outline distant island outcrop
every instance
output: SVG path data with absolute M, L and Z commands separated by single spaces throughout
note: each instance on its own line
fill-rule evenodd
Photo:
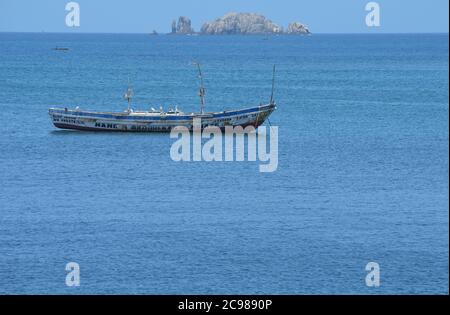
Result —
M 180 16 L 178 20 L 178 23 L 175 19 L 172 23 L 172 29 L 171 34 L 175 34 L 184 35 L 194 34 L 195 32 L 191 25 L 191 21 L 190 18 L 184 16 Z
M 298 35 L 306 35 L 310 34 L 309 28 L 305 25 L 299 22 L 294 22 L 289 24 L 285 31 L 282 27 L 268 19 L 262 15 L 254 13 L 232 13 L 234 12 L 226 14 L 222 17 L 211 22 L 207 22 L 203 24 L 199 33 L 196 33 L 192 27 L 191 20 L 185 16 L 179 16 L 178 21 L 174 20 L 172 23 L 172 30 L 170 34 L 185 35 L 196 35 L 200 34 L 205 35 L 277 35 L 281 34 Z
M 278 34 L 282 33 L 282 28 L 265 17 L 264 16 L 252 13 L 229 13 L 211 22 L 204 23 L 201 29 L 202 34 L 214 35 L 235 34 Z
M 288 34 L 299 34 L 301 35 L 310 34 L 308 27 L 303 24 L 299 22 L 293 22 L 295 23 L 290 23 L 286 32 Z

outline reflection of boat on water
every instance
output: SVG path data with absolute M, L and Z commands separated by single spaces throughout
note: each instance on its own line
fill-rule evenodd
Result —
M 277 108 L 273 97 L 274 87 L 274 78 L 272 84 L 272 93 L 269 103 L 256 106 L 233 110 L 226 110 L 218 112 L 204 112 L 205 100 L 205 91 L 201 69 L 197 63 L 201 85 L 199 90 L 200 102 L 200 113 L 184 113 L 176 106 L 165 112 L 161 106 L 158 110 L 152 108 L 148 111 L 134 111 L 131 107 L 131 101 L 133 94 L 133 90 L 129 87 L 124 97 L 128 100 L 128 108 L 123 112 L 106 112 L 88 111 L 80 110 L 78 107 L 72 110 L 65 108 L 49 108 L 49 114 L 54 125 L 59 128 L 94 131 L 113 131 L 146 132 L 170 132 L 174 127 L 181 126 L 187 127 L 191 131 L 194 127 L 194 119 L 201 119 L 201 128 L 212 126 L 223 128 L 227 126 L 254 126 L 255 128 L 263 124 L 272 112 Z
M 53 50 L 58 51 L 67 51 L 70 49 L 66 47 L 56 47 L 54 48 L 53 49 Z

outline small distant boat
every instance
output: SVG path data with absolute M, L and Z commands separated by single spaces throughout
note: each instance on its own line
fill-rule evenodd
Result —
M 179 110 L 177 105 L 165 112 L 161 106 L 158 110 L 152 108 L 148 111 L 134 111 L 131 107 L 131 102 L 133 95 L 133 91 L 130 86 L 124 96 L 128 103 L 128 108 L 123 112 L 106 112 L 88 111 L 80 110 L 78 107 L 74 109 L 62 108 L 49 108 L 49 115 L 55 127 L 65 129 L 70 129 L 90 131 L 111 131 L 134 132 L 169 132 L 174 128 L 178 126 L 184 126 L 190 130 L 194 130 L 194 119 L 201 118 L 201 129 L 212 126 L 218 127 L 222 129 L 228 126 L 241 126 L 243 127 L 252 126 L 256 128 L 264 123 L 265 121 L 276 108 L 276 104 L 274 98 L 275 65 L 273 69 L 272 91 L 269 103 L 256 106 L 233 110 L 226 110 L 218 112 L 204 112 L 206 91 L 204 87 L 202 72 L 199 63 L 194 63 L 197 64 L 200 81 L 199 95 L 200 97 L 200 113 L 184 113 Z
M 53 49 L 53 50 L 60 51 L 69 51 L 69 48 L 65 47 L 56 47 L 54 48 Z

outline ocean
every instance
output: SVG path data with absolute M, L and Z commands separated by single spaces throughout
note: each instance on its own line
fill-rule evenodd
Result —
M 54 294 L 333 294 L 340 293 L 369 294 L 448 294 L 449 264 L 449 146 L 448 34 L 336 35 L 316 34 L 312 36 L 153 36 L 142 34 L 94 34 L 0 33 L 0 106 L 1 110 L 0 193 L 0 293 Z M 206 110 L 212 111 L 257 105 L 270 99 L 273 64 L 277 65 L 275 96 L 278 108 L 270 117 L 270 125 L 279 127 L 279 168 L 273 173 L 259 173 L 259 162 L 173 162 L 169 150 L 174 141 L 166 134 L 99 133 L 57 130 L 48 117 L 48 108 L 53 106 L 122 112 L 127 105 L 123 97 L 129 81 L 135 90 L 134 109 L 178 105 L 185 113 L 199 110 L 198 79 L 193 60 L 201 62 L 207 91 Z M 371 261 L 380 265 L 380 287 L 367 287 L 365 266 Z M 66 263 L 75 262 L 80 266 L 80 286 L 66 286 Z M 54 47 L 68 47 L 69 51 L 55 51 Z

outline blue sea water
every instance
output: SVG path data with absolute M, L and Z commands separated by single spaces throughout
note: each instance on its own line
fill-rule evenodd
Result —
M 0 293 L 144 293 L 152 294 L 247 293 L 314 294 L 337 293 L 377 294 L 392 293 L 448 293 L 449 266 L 448 113 L 448 34 L 396 35 L 315 35 L 308 37 L 194 37 L 99 34 L 24 34 L 0 33 L 0 177 Z M 259 173 L 259 162 L 173 162 L 168 154 L 173 141 L 168 134 L 114 134 L 55 130 L 46 111 L 52 106 L 121 111 L 127 107 L 122 97 L 129 78 L 135 90 L 134 107 L 144 109 L 178 104 L 184 111 L 196 111 L 199 106 L 197 93 L 198 81 L 192 59 L 202 62 L 207 90 L 207 110 L 236 108 L 268 101 L 270 94 L 272 64 L 278 64 L 276 94 L 278 109 L 270 118 L 272 125 L 279 127 L 279 166 L 275 173 Z M 367 287 L 365 265 L 372 260 L 381 266 L 381 287 Z M 65 264 L 72 261 L 80 264 L 81 286 L 67 288 Z M 55 46 L 71 48 L 68 52 L 54 51 Z

